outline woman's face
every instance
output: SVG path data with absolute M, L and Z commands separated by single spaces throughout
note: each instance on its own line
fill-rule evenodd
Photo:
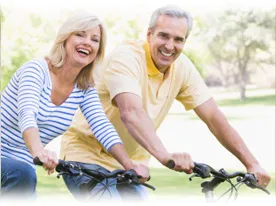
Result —
M 86 31 L 82 31 L 76 32 L 69 36 L 65 43 L 66 57 L 66 61 L 65 59 L 66 64 L 72 64 L 69 66 L 83 68 L 89 64 L 94 60 L 98 53 L 100 45 L 101 35 L 101 31 L 99 26 L 98 26 L 94 28 Z

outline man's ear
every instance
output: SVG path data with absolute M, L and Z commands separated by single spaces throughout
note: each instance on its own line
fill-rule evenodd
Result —
M 147 31 L 147 41 L 149 42 L 150 38 L 150 34 L 151 36 L 153 31 L 152 30 L 152 29 L 149 28 Z

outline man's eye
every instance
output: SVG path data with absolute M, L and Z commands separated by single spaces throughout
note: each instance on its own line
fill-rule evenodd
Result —
M 160 33 L 162 34 L 159 34 L 160 37 L 164 39 L 169 37 L 168 36 L 167 34 Z
M 175 40 L 178 42 L 181 43 L 185 42 L 184 41 L 184 39 L 180 38 Z

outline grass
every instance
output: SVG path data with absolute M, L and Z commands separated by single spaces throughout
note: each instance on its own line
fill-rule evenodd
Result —
M 58 180 L 57 175 L 57 173 L 51 174 L 53 175 L 48 175 L 46 171 L 41 167 L 37 167 L 37 174 L 38 178 L 37 189 L 38 196 L 42 195 L 56 194 L 67 195 L 71 195 L 66 186 L 61 176 Z
M 157 189 L 154 191 L 148 190 L 150 195 L 153 196 L 175 195 L 188 196 L 202 196 L 200 185 L 203 181 L 199 178 L 195 178 L 191 181 L 189 181 L 189 175 L 183 173 L 175 172 L 166 168 L 151 168 L 151 179 L 148 183 L 154 186 Z M 48 176 L 42 167 L 37 169 L 38 181 L 37 190 L 39 198 L 40 197 L 52 195 L 61 195 L 72 199 L 72 196 L 64 183 L 62 178 L 58 179 L 56 178 L 56 174 Z M 240 189 L 239 196 L 248 195 L 252 195 L 256 196 L 261 195 L 266 195 L 261 191 L 257 190 L 253 190 L 244 186 Z M 271 174 L 272 179 L 270 184 L 267 189 L 275 196 L 275 174 Z M 219 195 L 226 191 L 229 186 L 228 184 L 223 184 L 217 188 L 215 194 Z
M 275 106 L 275 99 L 276 101 L 275 95 L 271 94 L 267 95 L 262 95 L 249 97 L 248 96 L 246 100 L 242 100 L 238 98 L 231 99 L 227 99 L 219 100 L 217 102 L 219 106 L 251 106 L 255 105 L 264 106 Z
M 200 185 L 202 180 L 195 178 L 190 183 L 188 175 L 182 173 L 178 173 L 165 168 L 151 168 L 151 179 L 149 183 L 156 187 L 156 191 L 149 190 L 150 195 L 159 196 L 169 195 L 194 196 L 202 196 Z M 48 176 L 42 167 L 38 167 L 37 170 L 38 180 L 37 191 L 39 197 L 45 197 L 53 194 L 58 195 L 56 194 L 62 195 L 69 198 L 73 198 L 71 194 L 68 190 L 62 179 L 63 178 L 57 179 L 55 174 Z M 230 94 L 227 98 L 227 94 L 224 98 L 217 101 L 218 105 L 223 106 L 232 106 L 230 107 L 239 106 L 275 106 L 275 95 L 270 90 L 268 93 L 262 90 L 258 90 L 258 93 L 252 95 L 248 95 L 248 100 L 242 101 L 238 98 L 231 98 Z M 256 195 L 254 196 L 262 195 L 266 195 L 261 191 L 257 190 L 253 190 L 244 186 L 240 189 L 240 196 L 247 195 Z M 268 188 L 275 197 L 275 173 L 271 174 L 272 179 Z M 244 113 L 242 117 L 236 114 L 230 117 L 230 119 L 240 120 L 243 119 L 253 119 L 257 117 L 246 117 Z M 227 184 L 222 184 L 224 185 L 218 187 L 215 194 L 222 194 L 222 192 L 227 190 L 228 186 Z M 191 120 L 198 119 L 191 114 L 185 113 L 187 119 Z M 177 113 L 172 115 L 179 115 Z

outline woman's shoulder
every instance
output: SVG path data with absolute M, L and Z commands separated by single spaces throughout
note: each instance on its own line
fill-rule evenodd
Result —
M 41 58 L 36 58 L 38 59 L 33 59 L 29 61 L 24 63 L 19 69 L 19 73 L 21 71 L 29 70 L 35 72 L 35 71 L 41 73 L 41 72 L 45 74 L 46 74 L 46 73 L 48 69 L 48 65 L 45 59 Z
M 49 79 L 49 76 L 48 65 L 45 59 L 41 58 L 36 58 L 38 59 L 33 59 L 21 65 L 19 69 L 16 71 L 15 76 L 16 78 L 20 79 L 24 77 L 29 78 L 35 79 L 39 81 L 40 82 L 44 82 Z
M 90 86 L 85 90 L 81 89 L 77 89 L 80 93 L 81 91 L 84 96 L 90 95 L 88 96 L 94 95 L 98 95 L 96 88 L 94 86 Z

